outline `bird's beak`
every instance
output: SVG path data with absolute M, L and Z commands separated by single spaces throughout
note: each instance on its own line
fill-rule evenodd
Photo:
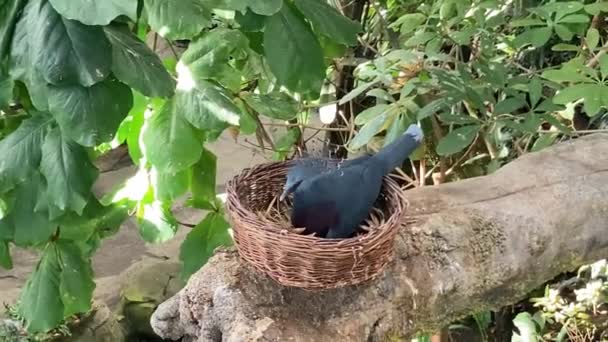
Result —
M 285 188 L 281 195 L 280 195 L 279 199 L 280 201 L 284 201 L 284 200 L 287 196 L 289 194 L 290 190 L 289 188 Z

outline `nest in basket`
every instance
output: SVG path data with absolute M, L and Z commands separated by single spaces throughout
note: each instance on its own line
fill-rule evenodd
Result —
M 303 227 L 293 227 L 290 221 L 291 198 L 279 202 L 278 198 L 283 189 L 291 162 L 275 162 L 258 165 L 245 170 L 228 183 L 227 192 L 227 210 L 232 226 L 236 247 L 241 258 L 282 285 L 314 290 L 326 289 L 361 283 L 377 276 L 392 258 L 394 238 L 400 226 L 405 208 L 405 201 L 399 185 L 388 176 L 384 177 L 380 193 L 368 218 L 362 223 L 354 236 L 346 239 L 327 239 L 318 237 L 313 234 L 303 234 Z

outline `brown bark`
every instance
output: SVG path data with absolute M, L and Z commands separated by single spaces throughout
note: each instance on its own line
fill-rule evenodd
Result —
M 525 298 L 527 293 L 557 275 L 606 256 L 608 247 L 608 135 L 597 134 L 558 144 L 540 152 L 524 155 L 492 175 L 407 191 L 409 215 L 397 238 L 395 258 L 381 277 L 362 285 L 317 293 L 282 287 L 240 262 L 234 249 L 220 251 L 192 277 L 184 289 L 157 309 L 151 320 L 155 332 L 165 338 L 201 341 L 382 341 L 389 337 L 408 338 L 418 330 L 435 331 L 447 323 L 478 310 L 499 308 Z

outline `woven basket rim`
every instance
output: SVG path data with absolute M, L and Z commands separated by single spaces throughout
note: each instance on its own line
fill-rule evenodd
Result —
M 329 239 L 311 235 L 305 235 L 290 233 L 285 234 L 286 227 L 273 222 L 260 222 L 261 226 L 256 228 L 261 231 L 265 231 L 269 234 L 277 235 L 281 235 L 295 241 L 299 241 L 303 243 L 312 243 L 323 246 L 351 246 L 353 243 L 359 245 L 365 241 L 373 239 L 376 235 L 382 235 L 385 229 L 374 229 L 364 234 L 342 239 Z M 286 168 L 292 165 L 298 160 L 290 160 L 288 161 L 275 161 L 262 163 L 251 167 L 245 168 L 237 175 L 228 181 L 226 187 L 227 203 L 234 203 L 235 199 L 238 203 L 238 195 L 236 191 L 236 181 L 244 174 L 258 170 L 277 166 Z M 397 194 L 400 203 L 391 203 L 392 206 L 400 207 L 396 213 L 387 218 L 387 221 L 396 214 L 402 217 L 409 205 L 409 203 L 401 190 Z M 260 221 L 254 212 L 248 208 L 244 208 L 245 215 L 253 221 Z M 388 183 L 392 183 L 398 188 L 395 181 L 388 175 L 383 178 L 383 187 Z

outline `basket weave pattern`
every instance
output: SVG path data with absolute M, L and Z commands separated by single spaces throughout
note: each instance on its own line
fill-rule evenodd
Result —
M 369 232 L 347 239 L 337 240 L 320 238 L 308 235 L 301 235 L 287 231 L 291 228 L 289 222 L 276 222 L 260 219 L 259 212 L 265 211 L 273 200 L 281 193 L 287 172 L 292 162 L 270 162 L 246 169 L 232 179 L 227 186 L 227 201 L 226 206 L 237 250 L 241 258 L 282 285 L 314 290 L 328 289 L 357 284 L 372 279 L 380 273 L 393 256 L 393 243 L 405 210 L 405 200 L 397 183 L 389 177 L 385 177 L 380 195 L 374 206 L 383 212 L 385 219 L 378 225 L 372 226 Z

